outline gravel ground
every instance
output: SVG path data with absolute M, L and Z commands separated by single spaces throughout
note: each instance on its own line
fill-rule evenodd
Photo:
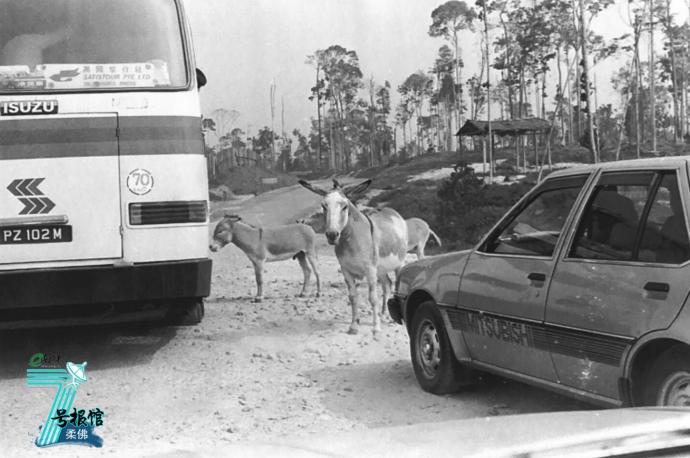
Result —
M 0 456 L 150 456 L 161 452 L 221 448 L 229 442 L 253 442 L 418 423 L 522 413 L 591 408 L 586 405 L 517 383 L 494 379 L 453 395 L 436 396 L 425 393 L 417 385 L 409 359 L 408 338 L 404 328 L 385 319 L 379 341 L 372 340 L 370 310 L 362 304 L 360 335 L 347 335 L 350 313 L 345 286 L 331 247 L 322 243 L 318 262 L 322 280 L 323 296 L 297 298 L 302 275 L 296 260 L 266 264 L 264 303 L 251 303 L 255 288 L 252 264 L 237 247 L 229 246 L 212 256 L 214 263 L 212 293 L 206 303 L 206 316 L 200 325 L 192 327 L 133 325 L 0 333 L 0 394 L 5 408 L 0 413 Z M 65 361 L 88 361 L 88 382 L 80 387 L 75 405 L 85 409 L 100 407 L 106 414 L 104 426 L 96 431 L 104 438 L 104 448 L 61 447 L 38 450 L 32 443 L 47 411 L 55 391 L 28 387 L 24 378 L 29 356 L 38 351 L 59 353 Z M 255 212 L 281 221 L 306 212 L 315 201 L 304 202 L 304 208 L 291 209 L 287 203 L 304 200 L 304 191 L 292 188 L 261 199 L 272 209 L 264 211 L 251 200 L 232 210 Z

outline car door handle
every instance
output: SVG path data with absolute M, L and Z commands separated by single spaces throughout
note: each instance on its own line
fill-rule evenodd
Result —
M 533 273 L 535 272 L 531 273 L 526 277 L 531 281 L 535 281 L 544 282 L 546 279 L 546 275 L 542 273 Z
M 670 291 L 670 287 L 668 283 L 654 282 L 649 282 L 645 284 L 644 289 L 648 291 L 667 293 Z

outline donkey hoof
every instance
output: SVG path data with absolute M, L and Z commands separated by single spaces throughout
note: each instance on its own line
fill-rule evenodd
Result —
M 321 297 L 321 293 L 319 292 L 318 291 L 315 295 L 316 298 L 320 298 Z
M 357 328 L 351 327 L 350 327 L 347 332 L 350 335 L 357 335 L 359 331 L 358 330 Z
M 256 297 L 251 301 L 254 303 L 261 303 L 263 301 L 263 297 Z
M 304 292 L 300 292 L 302 293 L 297 294 L 297 297 L 301 297 L 299 298 L 305 297 L 305 293 Z

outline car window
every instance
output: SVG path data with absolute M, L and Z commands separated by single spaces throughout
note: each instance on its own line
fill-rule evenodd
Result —
M 677 179 L 675 172 L 664 173 L 652 202 L 639 248 L 638 257 L 639 261 L 677 264 L 687 261 L 690 257 L 690 247 L 684 209 L 680 196 Z
M 497 236 L 492 237 L 481 251 L 500 254 L 516 254 L 532 256 L 552 256 L 563 227 L 570 211 L 587 177 L 584 177 L 564 182 L 562 187 L 557 187 L 557 182 L 549 185 L 555 189 L 547 189 L 535 195 L 513 218 L 508 220 L 498 232 Z
M 627 173 L 611 172 L 603 174 L 593 192 L 577 228 L 575 241 L 570 251 L 570 256 L 575 258 L 613 260 L 632 260 L 641 218 L 649 196 L 655 175 L 653 172 L 633 172 Z

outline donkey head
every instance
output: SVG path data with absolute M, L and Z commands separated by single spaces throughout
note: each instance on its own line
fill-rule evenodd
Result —
M 328 191 L 314 185 L 301 179 L 299 183 L 307 189 L 323 197 L 321 204 L 325 215 L 326 223 L 326 229 L 325 233 L 329 244 L 333 245 L 337 244 L 341 233 L 347 224 L 350 210 L 350 205 L 371 185 L 371 180 L 367 180 L 359 184 L 343 187 L 337 180 L 333 180 L 333 186 L 332 190 Z
M 234 225 L 239 221 L 241 221 L 241 217 L 237 215 L 225 215 L 223 219 L 219 221 L 214 230 L 213 238 L 213 242 L 210 244 L 209 249 L 214 252 L 218 251 L 219 249 L 232 242 Z

